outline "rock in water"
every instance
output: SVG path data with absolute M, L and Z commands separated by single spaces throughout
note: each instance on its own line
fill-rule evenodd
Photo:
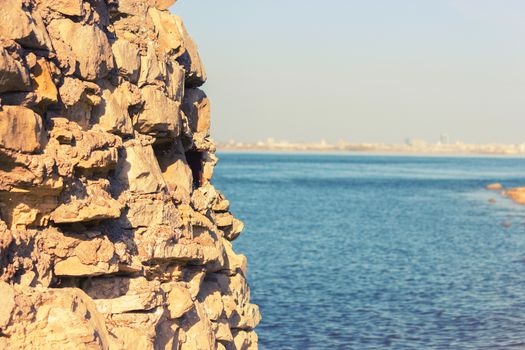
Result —
M 210 138 L 210 101 L 200 87 L 207 79 L 196 47 L 179 17 L 167 11 L 175 0 L 82 1 L 78 0 L 0 0 L 0 193 L 0 348 L 11 349 L 257 349 L 257 336 L 254 331 L 261 318 L 258 307 L 250 303 L 250 294 L 246 279 L 246 257 L 235 253 L 230 242 L 239 236 L 245 225 L 230 213 L 230 203 L 210 182 L 217 159 L 214 145 Z

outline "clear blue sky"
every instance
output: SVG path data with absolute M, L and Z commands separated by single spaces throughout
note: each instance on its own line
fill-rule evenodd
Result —
M 208 74 L 208 81 L 204 88 L 212 100 L 213 137 L 219 141 L 237 140 L 253 141 L 270 137 L 295 141 L 329 140 L 401 142 L 408 136 L 435 142 L 443 132 L 452 139 L 478 143 L 491 142 L 525 143 L 525 0 L 282 0 L 180 0 L 170 9 L 183 18 L 190 33 L 197 43 Z

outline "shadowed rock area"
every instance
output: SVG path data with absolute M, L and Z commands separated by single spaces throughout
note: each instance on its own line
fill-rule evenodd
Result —
M 242 232 L 243 224 L 230 213 L 228 200 L 210 183 L 217 160 L 214 143 L 210 138 L 210 102 L 201 88 L 207 77 L 195 45 L 180 18 L 167 10 L 175 0 L 0 0 L 0 224 L 0 349 L 257 349 L 257 337 L 254 331 L 261 317 L 257 306 L 250 303 L 250 294 L 246 279 L 246 257 L 234 253 L 231 242 Z

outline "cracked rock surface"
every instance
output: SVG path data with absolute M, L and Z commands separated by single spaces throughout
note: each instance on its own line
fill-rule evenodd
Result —
M 0 349 L 257 349 L 257 336 L 254 330 L 261 318 L 258 307 L 250 302 L 250 293 L 246 278 L 246 257 L 235 253 L 231 243 L 243 230 L 244 224 L 231 214 L 229 201 L 212 184 L 213 170 L 217 162 L 214 143 L 210 137 L 210 101 L 202 89 L 206 74 L 197 50 L 180 17 L 168 12 L 175 0 L 0 0 L 0 216 Z

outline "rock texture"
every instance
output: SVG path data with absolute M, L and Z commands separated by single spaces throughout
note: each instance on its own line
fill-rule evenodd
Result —
M 246 279 L 246 257 L 234 253 L 231 242 L 242 232 L 243 224 L 230 213 L 228 200 L 210 183 L 216 162 L 214 142 L 210 139 L 210 102 L 201 87 L 207 78 L 196 47 L 180 18 L 167 11 L 175 0 L 0 0 L 0 218 L 0 349 L 257 349 L 257 337 L 254 330 L 261 318 L 257 306 L 250 303 L 250 294 Z

